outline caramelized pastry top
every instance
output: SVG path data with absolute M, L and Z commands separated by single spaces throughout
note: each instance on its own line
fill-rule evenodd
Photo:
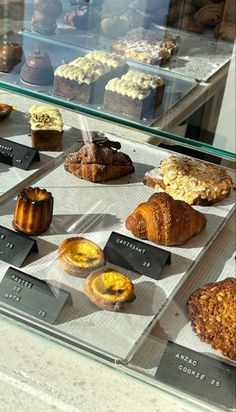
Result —
M 120 272 L 114 269 L 110 268 L 106 268 L 104 269 L 100 269 L 92 272 L 85 281 L 84 288 L 85 293 L 94 304 L 102 309 L 118 310 L 122 307 L 124 303 L 129 302 L 135 299 L 134 290 L 133 284 L 129 278 Z
M 62 266 L 65 271 L 70 274 L 76 276 L 82 275 L 84 273 L 88 270 L 92 270 L 104 264 L 104 257 L 103 253 L 101 249 L 98 245 L 91 241 L 85 238 L 81 237 L 72 237 L 64 240 L 60 245 L 57 253 L 59 262 Z

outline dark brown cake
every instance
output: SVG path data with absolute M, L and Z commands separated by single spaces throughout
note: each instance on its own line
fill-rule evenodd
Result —
M 16 65 L 22 61 L 23 57 L 23 52 L 22 48 L 18 43 L 8 42 L 1 45 L 0 46 L 0 71 L 5 72 L 10 72 L 14 67 Z
M 221 281 L 207 284 L 193 293 L 189 299 L 188 304 L 188 308 L 189 316 L 192 322 L 193 329 L 201 340 L 211 345 L 215 349 L 221 352 L 226 357 L 236 361 L 236 307 L 235 303 L 236 289 L 236 279 L 232 277 Z
M 130 70 L 120 78 L 111 79 L 105 87 L 104 108 L 110 111 L 114 111 L 120 113 L 133 117 L 137 119 L 151 118 L 154 116 L 157 109 L 162 102 L 165 88 L 164 81 L 158 75 L 154 75 L 147 73 L 134 70 Z
M 54 74 L 54 80 L 53 89 L 55 94 L 75 100 L 77 100 L 84 104 L 92 103 L 95 104 L 103 104 L 105 86 L 110 79 L 118 75 L 121 75 L 126 72 L 128 67 L 126 63 L 126 59 L 113 53 L 110 53 L 102 51 L 94 51 L 69 63 L 57 68 Z
M 49 56 L 46 52 L 34 51 L 28 58 L 23 66 L 21 70 L 20 76 L 21 80 L 30 84 L 41 85 L 48 85 L 53 83 L 54 76 L 51 61 Z
M 98 23 L 100 19 L 100 13 L 98 9 L 91 4 L 82 2 L 75 8 L 67 12 L 64 17 L 64 23 L 75 28 L 83 30 L 90 30 L 94 28 Z

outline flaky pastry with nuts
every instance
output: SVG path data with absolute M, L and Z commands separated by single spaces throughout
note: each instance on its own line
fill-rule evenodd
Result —
M 220 201 L 229 195 L 232 185 L 232 179 L 224 168 L 211 164 L 195 160 L 187 157 L 175 156 L 171 156 L 160 161 L 160 166 L 153 169 L 145 174 L 144 179 L 144 184 L 148 186 L 153 187 L 159 192 L 165 192 L 177 200 L 182 200 L 189 204 L 208 205 Z

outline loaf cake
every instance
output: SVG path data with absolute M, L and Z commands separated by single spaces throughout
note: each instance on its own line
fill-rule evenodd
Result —
M 169 33 L 162 34 L 162 32 L 144 29 L 142 28 L 131 29 L 125 36 L 119 40 L 115 41 L 112 46 L 113 51 L 119 54 L 123 55 L 128 59 L 135 60 L 143 63 L 161 66 L 167 64 L 170 60 L 172 55 L 176 53 L 178 49 L 180 40 L 179 36 L 175 36 Z
M 26 61 L 22 67 L 20 74 L 20 78 L 25 82 L 34 85 L 49 85 L 53 83 L 53 76 L 54 78 L 53 70 L 51 62 L 50 57 L 47 53 L 37 50 L 32 53 L 26 60 Z
M 134 290 L 134 286 L 131 280 L 127 276 L 120 272 L 112 268 L 104 268 L 93 271 L 89 275 L 85 280 L 84 287 L 84 291 L 87 297 L 99 308 L 105 310 L 118 311 L 127 303 L 132 302 L 135 298 Z
M 148 73 L 134 70 L 130 70 L 120 78 L 114 78 L 109 81 L 105 87 L 104 104 L 104 108 L 110 111 L 114 111 L 120 113 L 133 117 L 137 119 L 152 118 L 155 114 L 155 112 L 162 102 L 165 88 L 163 79 L 157 75 L 153 75 Z
M 87 54 L 83 57 L 80 57 L 72 61 L 68 64 L 65 64 L 57 68 L 54 74 L 54 81 L 53 90 L 55 94 L 75 100 L 77 100 L 83 104 L 93 103 L 94 104 L 100 104 L 103 102 L 106 83 L 113 77 L 121 75 L 127 71 L 128 67 L 126 63 L 126 59 L 113 53 L 111 53 L 100 51 L 95 51 Z
M 38 150 L 45 151 L 61 151 L 62 149 L 63 123 L 61 115 L 58 109 L 52 106 L 40 106 L 34 105 L 30 108 L 29 112 L 31 131 L 31 135 L 32 147 Z
M 186 157 L 176 156 L 173 155 L 168 157 L 160 162 L 160 166 L 153 169 L 145 173 L 144 180 L 144 184 L 154 188 L 159 192 L 165 192 L 171 195 L 174 199 L 183 200 L 190 204 L 209 205 L 223 199 L 229 195 L 232 187 L 232 179 L 224 168 L 211 164 L 206 163 Z
M 43 233 L 48 230 L 52 220 L 53 208 L 53 199 L 52 194 L 44 189 L 28 187 L 28 188 L 22 190 L 18 195 L 15 207 L 14 215 L 13 226 L 16 230 L 24 233 L 28 235 L 38 235 Z
M 7 42 L 0 45 L 0 71 L 8 73 L 9 72 L 18 64 L 23 60 L 23 51 L 21 46 L 17 43 L 9 42 Z
M 84 144 L 78 152 L 71 153 L 65 158 L 64 163 L 65 170 L 80 178 L 94 182 L 101 182 L 121 177 L 134 172 L 134 167 L 129 156 L 117 150 L 121 148 L 120 142 L 113 142 L 105 138 L 102 140 L 95 141 L 91 143 Z
M 193 329 L 202 341 L 207 343 L 220 352 L 226 357 L 236 362 L 236 306 L 235 302 L 236 290 L 236 279 L 232 277 L 229 277 L 221 281 L 207 284 L 193 292 L 189 299 L 187 304 L 189 316 L 191 320 Z

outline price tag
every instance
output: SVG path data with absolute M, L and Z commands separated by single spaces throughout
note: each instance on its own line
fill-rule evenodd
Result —
M 18 267 L 21 267 L 26 258 L 30 253 L 34 252 L 38 252 L 37 244 L 35 240 L 23 234 L 14 231 L 4 227 L 0 225 L 0 260 L 11 264 Z
M 174 343 L 168 342 L 167 346 L 162 358 L 155 377 L 162 382 L 166 383 L 183 390 L 209 402 L 210 401 L 231 409 L 235 408 L 235 387 L 236 369 L 232 366 Z
M 12 166 L 25 170 L 27 170 L 33 160 L 40 161 L 40 157 L 37 150 L 21 144 L 4 139 L 0 137 L 0 162 Z
M 9 267 L 0 284 L 0 301 L 12 306 L 33 316 L 51 324 L 55 323 L 59 315 L 65 304 L 71 304 L 72 302 L 71 294 L 64 290 L 49 284 L 45 281 L 40 280 L 32 276 L 18 270 L 12 267 Z
M 104 248 L 104 252 L 106 260 L 112 263 L 152 278 L 157 279 L 165 265 L 171 263 L 171 253 L 154 246 L 135 239 L 133 239 L 115 232 L 112 232 Z

